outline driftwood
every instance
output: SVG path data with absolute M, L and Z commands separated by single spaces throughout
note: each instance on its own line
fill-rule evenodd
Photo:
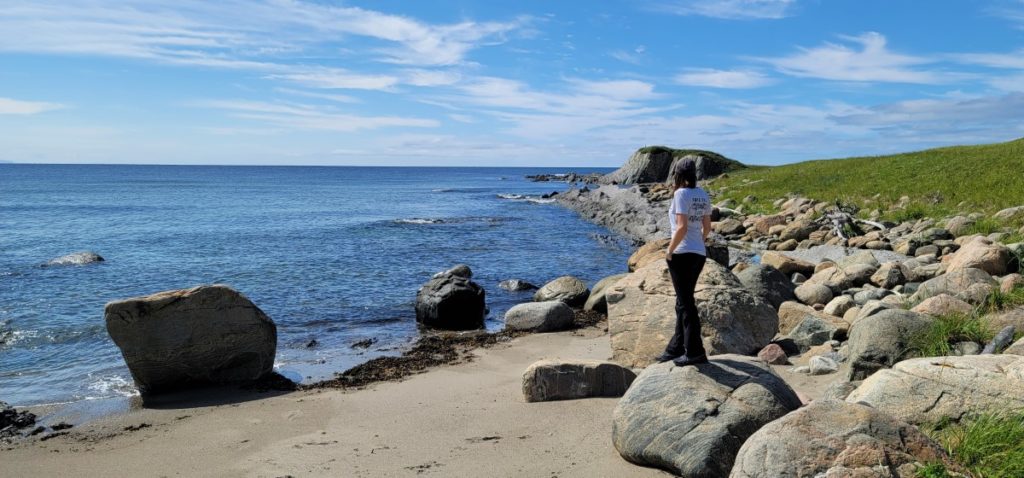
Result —
M 831 225 L 834 234 L 844 240 L 848 240 L 850 237 L 862 235 L 863 231 L 857 224 L 856 219 L 849 213 L 838 209 L 832 211 L 826 212 L 818 221 L 827 225 Z

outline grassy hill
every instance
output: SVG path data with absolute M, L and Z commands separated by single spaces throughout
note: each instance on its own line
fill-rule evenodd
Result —
M 980 212 L 989 214 L 1007 207 L 1024 205 L 1024 138 L 1008 142 L 973 146 L 955 146 L 894 155 L 811 161 L 775 167 L 753 167 L 736 171 L 709 183 L 707 187 L 721 198 L 732 198 L 738 203 L 748 196 L 756 197 L 745 207 L 749 210 L 766 212 L 772 210 L 771 202 L 788 194 L 796 194 L 822 201 L 839 201 L 856 205 L 865 214 L 876 209 L 882 211 L 884 218 L 898 220 L 925 217 L 940 217 L 958 213 Z M 902 196 L 910 197 L 910 203 L 896 208 Z

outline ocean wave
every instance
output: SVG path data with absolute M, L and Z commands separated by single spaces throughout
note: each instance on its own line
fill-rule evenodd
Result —
M 467 188 L 436 188 L 431 190 L 431 192 L 438 193 L 470 193 L 487 191 L 492 188 L 478 187 L 469 187 Z
M 102 375 L 96 376 L 89 374 L 89 382 L 86 388 L 95 395 L 91 395 L 84 397 L 87 400 L 106 398 L 114 396 L 131 397 L 139 395 L 139 392 L 131 380 L 119 375 Z
M 489 216 L 468 216 L 466 217 L 427 218 L 401 218 L 390 221 L 391 223 L 401 225 L 442 225 L 476 223 L 497 224 L 507 222 L 514 219 L 509 217 Z
M 547 204 L 554 203 L 556 200 L 553 198 L 528 198 L 527 201 L 532 203 L 541 204 Z
M 520 194 L 502 193 L 497 195 L 497 197 L 502 199 L 517 200 L 527 199 L 527 196 L 522 195 Z
M 555 199 L 550 197 L 536 196 L 508 193 L 502 193 L 497 195 L 497 198 L 515 201 L 527 202 L 537 204 L 549 204 L 555 202 Z
M 433 224 L 437 224 L 444 223 L 445 220 L 437 218 L 404 218 L 402 219 L 395 219 L 393 222 L 397 224 L 413 224 L 418 225 Z

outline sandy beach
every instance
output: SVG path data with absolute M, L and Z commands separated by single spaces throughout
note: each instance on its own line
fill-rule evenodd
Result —
M 190 403 L 166 404 L 75 426 L 68 435 L 0 452 L 5 476 L 66 476 L 71 469 L 76 476 L 240 476 L 263 477 L 294 476 L 458 476 L 631 477 L 670 476 L 662 471 L 632 465 L 621 458 L 611 444 L 611 413 L 618 399 L 606 398 L 526 404 L 521 393 L 522 373 L 534 361 L 546 358 L 608 359 L 611 355 L 608 337 L 599 327 L 580 331 L 531 335 L 492 348 L 475 350 L 472 362 L 440 367 L 400 382 L 380 383 L 361 390 L 326 390 L 298 392 L 280 395 L 256 394 L 255 399 L 231 404 L 189 407 Z

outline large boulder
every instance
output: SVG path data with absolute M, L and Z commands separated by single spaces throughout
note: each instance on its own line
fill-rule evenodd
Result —
M 783 241 L 794 240 L 799 242 L 808 238 L 810 234 L 818 229 L 818 225 L 807 219 L 798 219 L 788 223 L 780 233 L 779 238 Z
M 1024 205 L 1014 207 L 1006 208 L 997 212 L 992 216 L 995 218 L 1004 221 L 1009 221 L 1017 219 L 1024 219 Z
M 787 335 L 808 317 L 815 317 L 827 322 L 840 323 L 838 319 L 826 313 L 817 311 L 813 308 L 795 301 L 787 301 L 780 306 L 778 311 L 779 323 L 778 333 L 782 335 Z M 844 329 L 849 327 L 844 325 Z
M 936 317 L 940 316 L 957 314 L 958 315 L 968 315 L 973 312 L 974 307 L 963 301 L 944 293 L 926 299 L 912 308 L 911 310 L 915 312 Z
M 773 267 L 765 265 L 753 265 L 743 270 L 736 275 L 742 285 L 777 309 L 784 302 L 797 299 L 794 293 L 794 285 L 787 276 Z
M 617 282 L 607 290 L 609 329 L 614 360 L 626 366 L 641 367 L 648 365 L 662 352 L 675 331 L 675 296 L 666 262 L 660 261 L 649 264 Z M 699 277 L 695 294 L 701 322 L 704 345 L 709 354 L 737 353 L 742 354 L 754 354 L 770 342 L 778 330 L 778 316 L 770 304 L 748 291 L 730 271 L 717 262 L 707 260 Z
M 866 404 L 915 424 L 936 423 L 946 418 L 957 420 L 974 414 L 1016 412 L 1024 411 L 1024 356 L 1002 354 L 998 355 L 977 355 L 954 357 L 935 357 L 911 359 L 897 363 L 892 369 L 880 371 L 868 378 L 846 398 L 848 402 Z
M 682 476 L 699 478 L 727 476 L 743 442 L 764 425 L 800 407 L 801 402 L 794 391 L 763 362 L 755 358 L 733 355 L 712 357 L 709 363 L 696 366 L 677 367 L 670 362 L 649 366 L 642 372 L 619 402 L 613 413 L 613 445 L 626 460 L 642 465 L 661 468 Z
M 543 285 L 534 295 L 533 299 L 535 302 L 550 301 L 561 301 L 572 307 L 580 307 L 584 305 L 589 296 L 589 291 L 583 281 L 575 277 L 569 276 L 561 276 Z
M 275 359 L 277 336 L 275 323 L 246 297 L 226 285 L 212 285 L 170 291 L 108 303 L 105 308 L 106 330 L 120 350 L 139 390 L 145 395 L 203 385 L 253 381 L 270 373 Z
M 833 340 L 837 340 L 841 341 L 846 338 L 847 329 L 846 323 L 840 320 L 834 319 L 824 319 L 817 316 L 808 316 L 789 332 L 786 338 L 790 339 L 800 350 L 802 354 L 812 347 L 824 344 Z
M 947 268 L 947 273 L 972 268 L 980 269 L 991 275 L 1002 275 L 1007 273 L 1009 269 L 1011 256 L 1010 250 L 1006 246 L 992 241 L 984 237 L 978 236 L 963 245 L 954 255 Z
M 981 303 L 998 284 L 987 272 L 974 268 L 967 268 L 946 273 L 921 283 L 917 290 L 911 298 L 911 302 L 920 302 L 928 298 L 941 294 L 947 294 L 973 304 Z
M 812 275 L 815 270 L 815 264 L 799 259 L 790 257 L 775 251 L 765 251 L 760 258 L 761 263 L 772 267 L 778 270 L 788 277 L 792 276 L 795 272 L 808 276 Z
M 472 274 L 467 268 L 458 267 L 437 274 L 420 288 L 417 293 L 415 308 L 417 322 L 429 327 L 448 330 L 469 330 L 482 328 L 487 311 L 485 296 L 485 291 L 477 284 L 470 279 Z
M 895 363 L 915 353 L 911 346 L 913 340 L 931 326 L 933 319 L 911 311 L 899 309 L 885 309 L 875 314 L 860 319 L 852 326 L 849 336 L 847 357 L 850 364 L 850 380 L 862 380 L 880 369 L 890 367 Z
M 526 402 L 534 402 L 575 399 L 593 397 L 619 397 L 623 395 L 637 376 L 633 371 L 611 362 L 590 360 L 565 361 L 541 360 L 531 365 L 524 374 L 522 388 Z
M 547 332 L 564 330 L 570 328 L 573 322 L 574 312 L 568 305 L 559 301 L 547 301 L 518 304 L 509 309 L 504 316 L 506 330 L 523 330 L 539 332 Z
M 797 298 L 806 305 L 826 304 L 833 299 L 833 293 L 832 289 L 825 285 L 818 283 L 806 282 L 795 288 L 794 292 Z
M 766 425 L 752 435 L 744 444 L 738 453 L 730 478 L 872 477 L 916 478 L 919 465 L 937 462 L 951 463 L 942 448 L 915 427 L 868 406 L 827 400 L 815 400 L 811 404 Z
M 606 313 L 607 309 L 606 293 L 606 289 L 629 274 L 624 273 L 610 276 L 600 280 L 592 288 L 588 298 L 584 305 L 584 310 L 593 310 Z

